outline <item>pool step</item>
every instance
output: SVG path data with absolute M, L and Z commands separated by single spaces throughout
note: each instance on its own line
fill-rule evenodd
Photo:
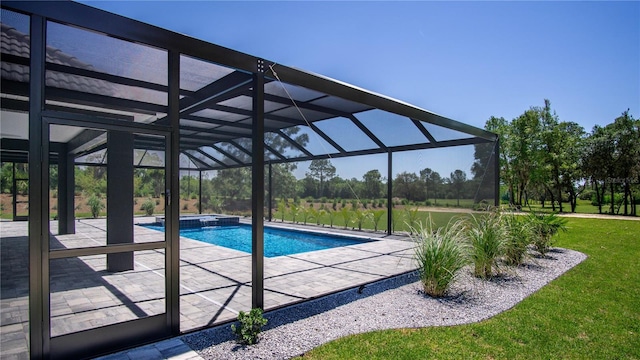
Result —
M 179 219 L 179 225 L 181 229 L 188 228 L 197 228 L 210 226 L 227 225 L 233 225 L 239 223 L 239 217 L 235 216 L 208 215 L 206 216 L 184 216 Z M 165 221 L 164 217 L 156 217 L 157 222 L 164 226 Z

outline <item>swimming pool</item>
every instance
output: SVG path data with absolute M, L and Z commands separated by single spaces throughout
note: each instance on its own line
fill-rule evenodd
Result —
M 352 245 L 373 241 L 366 239 L 358 239 L 292 230 L 287 230 L 264 227 L 264 257 L 274 257 Z M 251 253 L 251 225 L 241 224 L 237 225 L 230 225 L 196 228 L 180 229 L 180 236 L 249 253 Z M 162 225 L 142 225 L 152 229 L 163 230 Z

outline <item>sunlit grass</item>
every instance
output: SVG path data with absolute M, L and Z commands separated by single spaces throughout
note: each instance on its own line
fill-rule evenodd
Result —
M 468 325 L 380 331 L 346 337 L 320 347 L 305 355 L 304 359 L 449 359 L 453 358 L 482 359 L 640 359 L 640 272 L 637 265 L 640 252 L 640 221 L 585 219 L 572 218 L 567 221 L 568 232 L 558 234 L 557 246 L 578 250 L 590 256 L 584 262 L 530 296 L 512 309 L 486 321 Z

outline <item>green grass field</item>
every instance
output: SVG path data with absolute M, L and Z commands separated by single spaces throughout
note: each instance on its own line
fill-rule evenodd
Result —
M 450 218 L 467 215 L 463 213 L 447 212 L 436 212 L 418 211 L 416 220 L 425 224 L 430 215 L 435 225 L 440 226 L 446 226 Z M 405 212 L 401 210 L 394 211 L 394 216 L 401 216 L 396 222 L 396 231 L 408 231 L 409 227 L 406 218 Z M 334 217 L 333 228 L 345 228 L 345 222 L 338 212 Z M 378 231 L 386 231 L 387 227 L 387 217 L 386 210 L 378 225 Z M 373 221 L 370 217 L 362 223 L 362 229 L 371 230 L 375 229 Z M 320 217 L 319 223 L 326 226 L 330 226 L 329 216 L 326 214 Z M 282 217 L 278 212 L 274 212 L 273 217 L 273 222 L 280 222 Z M 354 218 L 353 216 L 347 227 L 350 229 L 357 228 L 357 224 L 353 223 Z M 284 221 L 293 221 L 291 214 L 287 212 L 284 217 Z M 307 220 L 307 224 L 314 225 L 318 223 L 317 219 L 313 218 Z M 300 215 L 295 218 L 297 223 L 304 224 L 303 217 Z
M 570 218 L 568 222 L 568 232 L 558 235 L 556 246 L 578 250 L 588 255 L 588 259 L 523 301 L 512 309 L 486 321 L 468 325 L 380 331 L 346 337 L 326 344 L 304 355 L 305 359 L 447 359 L 455 358 L 478 359 L 640 359 L 640 271 L 638 267 L 640 251 L 640 221 L 587 219 Z

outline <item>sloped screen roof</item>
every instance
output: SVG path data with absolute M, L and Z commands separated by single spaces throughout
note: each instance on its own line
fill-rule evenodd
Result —
M 179 52 L 179 106 L 181 158 L 187 158 L 189 167 L 210 170 L 251 165 L 252 160 L 251 143 L 253 112 L 253 76 L 258 70 L 265 76 L 264 95 L 265 161 L 286 162 L 473 144 L 496 141 L 495 135 L 402 102 L 328 78 L 237 52 L 75 3 L 37 4 L 4 2 L 1 6 L 46 15 L 46 105 L 49 110 L 152 124 L 169 125 L 168 108 L 170 68 L 169 52 Z M 2 127 L 3 155 L 19 160 L 16 144 L 29 138 L 26 128 L 29 91 L 29 17 L 10 10 L 2 9 Z M 152 137 L 138 136 L 134 145 L 138 151 L 162 151 L 162 144 Z M 88 153 L 105 150 L 105 141 L 93 141 L 91 146 L 71 148 L 81 163 Z M 59 143 L 76 144 L 78 139 L 95 140 L 89 131 L 72 137 L 51 139 Z M 97 17 L 108 21 L 92 21 Z

